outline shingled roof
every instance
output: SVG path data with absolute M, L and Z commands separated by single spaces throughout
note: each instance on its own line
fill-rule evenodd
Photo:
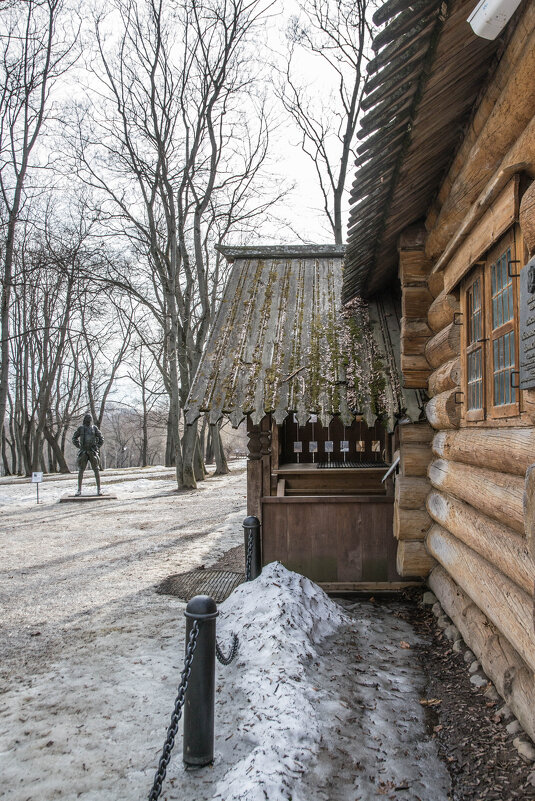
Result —
M 335 414 L 349 425 L 358 411 L 370 425 L 382 414 L 393 427 L 396 417 L 404 413 L 417 420 L 420 414 L 421 401 L 417 392 L 401 389 L 399 362 L 399 316 L 392 298 L 376 300 L 368 306 L 355 302 L 340 315 L 343 246 L 307 246 L 290 247 L 220 248 L 233 265 L 205 352 L 191 389 L 187 404 L 186 423 L 193 423 L 202 412 L 209 412 L 210 422 L 216 422 L 225 415 L 236 427 L 248 413 L 256 424 L 267 413 L 273 413 L 275 421 L 281 424 L 289 412 L 296 412 L 302 425 L 315 412 L 326 426 Z
M 360 122 L 357 171 L 350 198 L 351 208 L 348 231 L 343 297 L 346 301 L 358 295 L 369 296 L 387 285 L 396 274 L 397 240 L 403 229 L 425 217 L 459 143 L 500 41 L 491 42 L 475 36 L 466 21 L 477 0 L 388 0 L 374 15 L 375 24 L 387 23 L 373 41 L 375 56 L 367 65 L 368 75 L 362 107 L 365 113 Z

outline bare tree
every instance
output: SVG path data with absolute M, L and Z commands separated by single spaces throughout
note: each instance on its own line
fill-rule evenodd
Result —
M 231 231 L 243 232 L 281 196 L 280 188 L 267 192 L 262 170 L 268 154 L 269 126 L 262 98 L 257 98 L 248 42 L 270 3 L 254 0 L 194 0 L 164 5 L 162 1 L 115 0 L 113 22 L 121 30 L 110 46 L 106 39 L 106 18 L 98 17 L 96 27 L 98 59 L 92 66 L 101 86 L 91 108 L 77 119 L 76 161 L 81 179 L 103 194 L 110 228 L 126 236 L 134 270 L 127 266 L 109 276 L 113 283 L 149 311 L 162 333 L 163 349 L 159 363 L 169 399 L 169 438 L 173 448 L 178 485 L 194 487 L 203 474 L 199 458 L 197 424 L 181 427 L 181 415 L 205 343 L 226 266 L 211 247 Z
M 33 154 L 47 116 L 51 90 L 55 82 L 73 63 L 77 31 L 71 28 L 69 20 L 65 26 L 62 21 L 63 0 L 27 0 L 17 3 L 0 4 L 0 60 L 1 64 L 0 99 L 0 222 L 2 226 L 2 240 L 0 247 L 2 266 L 2 278 L 0 302 L 0 430 L 3 430 L 8 390 L 9 370 L 10 312 L 17 229 L 27 201 L 26 187 Z
M 367 18 L 373 0 L 300 0 L 300 14 L 292 18 L 288 32 L 289 51 L 283 80 L 278 91 L 283 104 L 300 131 L 302 148 L 314 165 L 325 214 L 336 243 L 343 244 L 343 230 L 342 203 L 350 157 L 354 155 L 353 144 L 364 83 L 363 69 L 365 64 L 369 29 Z M 295 75 L 296 50 L 300 48 L 320 59 L 335 87 L 329 101 L 317 94 L 313 86 L 304 86 Z

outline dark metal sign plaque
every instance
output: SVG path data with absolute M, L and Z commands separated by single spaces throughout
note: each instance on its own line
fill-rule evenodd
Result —
M 520 340 L 519 344 L 520 362 L 520 389 L 527 389 L 535 388 L 535 256 L 527 264 L 520 272 Z

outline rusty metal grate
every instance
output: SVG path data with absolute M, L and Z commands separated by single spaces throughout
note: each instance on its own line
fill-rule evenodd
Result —
M 169 594 L 187 601 L 197 595 L 208 595 L 213 598 L 216 603 L 220 603 L 226 599 L 236 587 L 245 581 L 245 574 L 241 572 L 212 569 L 198 569 L 188 572 L 170 576 L 157 587 L 158 594 Z

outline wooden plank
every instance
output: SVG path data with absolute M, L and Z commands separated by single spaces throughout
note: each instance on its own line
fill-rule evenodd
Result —
M 464 640 L 480 662 L 486 675 L 492 680 L 498 691 L 530 737 L 535 740 L 535 718 L 533 714 L 535 707 L 535 678 L 533 673 L 507 639 L 472 600 L 447 573 L 441 566 L 436 566 L 428 578 L 428 584 L 439 600 L 442 606 L 459 630 Z
M 429 377 L 432 371 L 430 367 L 428 370 L 414 371 L 405 373 L 402 378 L 402 384 L 404 388 L 413 389 L 426 389 Z
M 432 264 L 425 254 L 423 248 L 416 250 L 401 250 L 399 257 L 399 278 L 403 287 L 413 284 L 425 285 L 428 276 L 431 271 Z
M 397 540 L 418 540 L 423 541 L 428 530 L 432 523 L 431 517 L 426 510 L 416 509 L 404 509 L 396 505 L 394 511 L 394 535 Z
M 277 484 L 277 494 L 276 492 L 277 497 L 283 497 L 285 496 L 285 492 L 286 482 L 284 478 L 279 478 Z
M 303 504 L 307 505 L 324 504 L 336 504 L 342 502 L 350 504 L 360 504 L 364 503 L 377 504 L 393 504 L 393 497 L 385 495 L 356 495 L 352 496 L 314 496 L 310 497 L 306 496 L 292 498 L 288 497 L 279 498 L 275 497 L 266 497 L 262 499 L 262 505 L 277 504 Z
M 400 591 L 410 587 L 423 585 L 422 581 L 409 580 L 405 581 L 377 582 L 319 582 L 319 586 L 327 593 L 332 594 L 341 593 L 341 594 L 357 592 L 381 592 Z
M 461 244 L 444 269 L 444 284 L 445 292 L 450 292 L 468 272 L 476 261 L 513 225 L 518 216 L 519 206 L 519 176 L 517 175 L 511 180 Z

